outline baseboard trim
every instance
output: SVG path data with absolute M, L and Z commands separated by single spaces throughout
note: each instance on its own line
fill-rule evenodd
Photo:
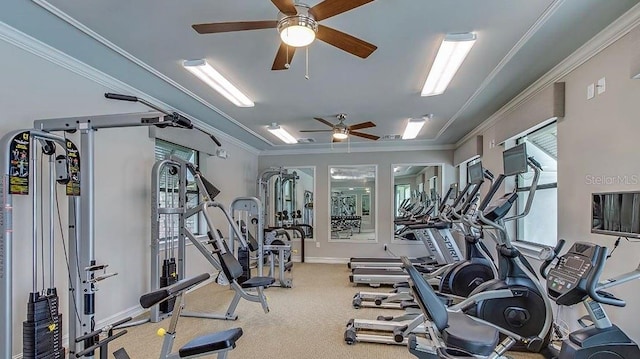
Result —
M 328 264 L 345 264 L 349 263 L 350 259 L 348 258 L 323 257 L 306 257 L 305 260 L 306 263 Z

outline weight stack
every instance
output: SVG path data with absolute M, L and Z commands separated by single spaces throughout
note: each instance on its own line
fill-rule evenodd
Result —
M 31 293 L 27 307 L 27 319 L 23 324 L 23 359 L 59 359 L 65 357 L 65 352 L 62 346 L 62 317 L 58 312 L 58 298 L 53 289 L 50 295 L 42 296 L 38 293 Z
M 243 249 L 241 247 L 238 251 L 238 259 L 243 269 L 242 275 L 237 279 L 237 283 L 241 284 L 251 278 L 250 259 L 250 253 L 248 249 Z
M 173 284 L 177 281 L 177 265 L 174 258 L 172 258 L 163 260 L 162 272 L 162 276 L 160 278 L 160 287 L 166 287 Z M 172 312 L 175 304 L 175 297 L 159 304 L 159 309 L 161 313 L 168 313 Z
M 57 288 L 51 288 L 47 290 L 47 297 L 49 304 L 50 318 L 54 318 L 55 329 L 54 329 L 52 334 L 54 340 L 53 347 L 56 359 L 61 359 L 65 358 L 65 350 L 62 344 L 62 316 L 59 310 L 59 298 L 57 295 Z

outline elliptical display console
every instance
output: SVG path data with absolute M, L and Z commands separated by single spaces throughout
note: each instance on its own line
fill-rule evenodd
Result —
M 617 359 L 640 358 L 640 350 L 637 344 L 632 340 L 618 327 L 611 323 L 601 303 L 621 307 L 626 305 L 625 301 L 603 290 L 636 279 L 640 278 L 640 268 L 628 273 L 600 282 L 600 276 L 604 268 L 607 257 L 607 249 L 591 243 L 577 242 L 559 260 L 555 267 L 549 271 L 547 278 L 548 296 L 558 304 L 569 306 L 583 301 L 593 325 L 572 332 L 563 342 L 558 359 Z
M 584 300 L 588 296 L 587 287 L 587 280 L 594 262 L 599 256 L 603 248 L 599 246 L 588 243 L 576 243 L 571 248 L 568 253 L 560 257 L 556 267 L 550 270 L 547 279 L 548 296 L 558 304 L 568 306 L 576 304 Z

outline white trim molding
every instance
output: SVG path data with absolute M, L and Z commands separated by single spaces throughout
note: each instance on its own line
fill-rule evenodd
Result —
M 131 54 L 105 38 L 66 13 L 45 0 L 31 0 L 33 2 L 92 38 L 149 72 L 191 97 L 249 133 L 270 145 L 274 145 L 270 141 L 241 123 L 196 94 Z
M 447 145 L 422 145 L 418 146 L 406 145 L 381 146 L 367 145 L 347 148 L 342 146 L 336 146 L 332 148 L 320 147 L 306 148 L 298 146 L 292 148 L 287 146 L 274 146 L 275 149 L 261 151 L 260 156 L 300 155 L 313 154 L 334 154 L 351 153 L 388 152 L 411 151 L 428 151 L 453 150 L 456 148 L 456 144 L 449 144 Z
M 114 91 L 143 98 L 157 107 L 173 111 L 171 106 L 101 71 L 23 32 L 0 21 L 0 39 L 15 46 L 83 77 L 110 89 Z M 212 133 L 223 141 L 232 143 L 256 155 L 261 151 L 223 132 L 200 120 L 183 113 L 182 114 L 190 118 L 194 123 Z
M 579 48 L 514 98 L 456 143 L 456 147 L 460 146 L 466 141 L 474 136 L 479 135 L 495 124 L 500 117 L 527 101 L 552 84 L 559 81 L 564 77 L 634 29 L 640 25 L 640 4 L 637 4 Z
M 490 84 L 493 80 L 511 60 L 525 45 L 544 25 L 564 2 L 564 0 L 554 0 L 543 12 L 534 23 L 516 43 L 487 76 L 476 90 L 460 108 L 445 124 L 438 133 L 434 139 L 438 139 L 464 112 L 475 100 Z

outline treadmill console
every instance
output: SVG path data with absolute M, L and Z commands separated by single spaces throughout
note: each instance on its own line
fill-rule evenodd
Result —
M 577 242 L 572 246 L 568 252 L 561 257 L 555 267 L 549 271 L 547 278 L 547 289 L 549 297 L 554 300 L 557 304 L 567 306 L 576 304 L 582 301 L 588 296 L 587 281 L 591 270 L 594 266 L 596 260 L 601 252 L 604 248 L 591 243 Z
M 494 222 L 502 218 L 507 215 L 514 203 L 518 197 L 517 193 L 507 193 L 497 200 L 491 203 L 483 212 L 485 218 Z

